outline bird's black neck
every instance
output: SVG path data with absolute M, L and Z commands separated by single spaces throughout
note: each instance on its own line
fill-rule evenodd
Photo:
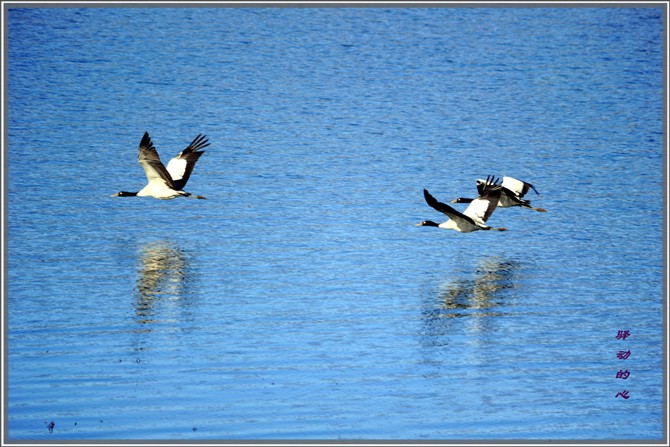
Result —
M 422 225 L 424 226 L 428 226 L 439 227 L 439 224 L 433 221 L 424 221 Z
M 122 191 L 118 193 L 118 196 L 124 197 L 128 197 L 137 196 L 138 192 L 132 192 Z

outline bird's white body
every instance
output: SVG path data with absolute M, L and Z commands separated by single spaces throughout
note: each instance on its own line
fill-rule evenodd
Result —
M 188 196 L 190 194 L 174 189 L 172 182 L 168 182 L 162 169 L 162 165 L 154 160 L 150 162 L 141 157 L 140 163 L 144 168 L 148 183 L 144 188 L 137 193 L 137 196 L 144 197 L 151 197 L 164 200 L 171 199 L 181 196 Z M 172 165 L 173 171 L 176 171 L 177 163 L 174 162 L 180 160 L 174 157 L 167 166 Z M 168 168 L 167 171 L 170 174 L 171 180 L 177 179 Z M 186 161 L 182 159 L 184 167 L 185 169 Z
M 460 219 L 456 220 L 454 219 L 450 219 L 438 225 L 439 228 L 455 230 L 456 231 L 466 233 L 475 231 L 483 229 L 482 227 L 475 225 L 470 224 L 472 223 Z
M 151 197 L 164 200 L 171 199 L 181 196 L 187 196 L 191 194 L 181 191 L 177 191 L 173 189 L 166 186 L 165 183 L 153 182 L 149 182 L 144 188 L 137 193 L 137 196 L 142 197 Z

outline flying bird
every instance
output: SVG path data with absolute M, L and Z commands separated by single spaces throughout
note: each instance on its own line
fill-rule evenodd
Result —
M 498 206 L 502 208 L 508 208 L 517 206 L 532 209 L 539 212 L 546 212 L 546 209 L 531 206 L 530 200 L 522 199 L 531 188 L 538 196 L 539 193 L 532 184 L 518 180 L 514 178 L 503 176 L 502 189 Z M 475 199 L 467 198 L 460 198 L 460 197 L 451 201 L 451 203 L 470 203 Z M 477 179 L 477 188 L 480 195 L 486 183 L 486 180 Z
M 205 197 L 182 191 L 190 176 L 197 161 L 204 153 L 203 148 L 210 145 L 206 137 L 200 133 L 187 148 L 182 151 L 168 163 L 167 168 L 163 165 L 147 131 L 145 132 L 138 149 L 138 160 L 145 172 L 148 183 L 144 188 L 137 192 L 120 191 L 112 197 L 148 196 L 160 199 L 171 199 L 182 196 L 186 197 L 190 196 L 200 199 L 205 199 Z
M 448 205 L 437 200 L 425 189 L 423 191 L 426 202 L 433 208 L 447 215 L 450 219 L 445 222 L 438 224 L 432 221 L 423 221 L 415 226 L 430 226 L 453 230 L 465 233 L 480 230 L 489 230 L 493 229 L 505 232 L 506 228 L 497 228 L 491 227 L 485 224 L 498 205 L 500 198 L 502 188 L 498 179 L 489 175 L 483 185 L 478 198 L 472 200 L 470 204 L 463 213 L 460 212 Z

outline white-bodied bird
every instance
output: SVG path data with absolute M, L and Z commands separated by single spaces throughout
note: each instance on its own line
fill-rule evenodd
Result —
M 194 196 L 183 190 L 190 176 L 197 161 L 205 153 L 201 149 L 210 144 L 204 135 L 200 134 L 193 140 L 187 148 L 182 151 L 168 163 L 167 168 L 163 165 L 147 131 L 145 132 L 138 149 L 138 160 L 145 172 L 148 182 L 144 188 L 137 192 L 122 191 L 112 196 L 119 197 L 147 196 L 159 199 L 171 199 L 182 196 L 190 196 L 200 199 L 206 198 L 198 195 Z
M 532 184 L 518 180 L 514 178 L 503 176 L 502 189 L 498 206 L 502 208 L 514 207 L 517 206 L 532 209 L 539 212 L 546 212 L 546 209 L 530 206 L 530 200 L 522 199 L 531 188 L 538 196 L 539 193 Z M 458 198 L 451 201 L 451 203 L 470 203 L 475 199 L 467 198 Z M 487 180 L 477 179 L 477 188 L 480 195 L 486 183 Z
M 500 198 L 502 188 L 498 181 L 495 177 L 489 176 L 483 186 L 477 199 L 473 199 L 470 204 L 464 212 L 460 212 L 448 205 L 437 200 L 424 188 L 424 196 L 426 201 L 432 208 L 445 214 L 449 217 L 449 220 L 440 224 L 430 221 L 423 221 L 415 226 L 431 226 L 463 232 L 470 232 L 480 230 L 489 230 L 493 229 L 505 232 L 506 228 L 495 228 L 489 226 L 485 223 L 489 218 L 498 205 Z

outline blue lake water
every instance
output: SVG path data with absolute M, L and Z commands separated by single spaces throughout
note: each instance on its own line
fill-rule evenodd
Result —
M 8 8 L 7 172 L 7 440 L 16 440 L 483 440 L 659 440 L 663 438 L 663 283 L 664 277 L 663 8 L 568 8 L 71 8 Z M 496 210 L 488 223 L 510 229 L 464 234 L 414 225 L 423 220 L 447 220 L 423 201 L 423 187 L 443 201 L 476 193 L 475 180 L 490 174 L 511 176 L 533 183 L 539 192 L 528 197 L 547 214 L 519 208 Z M 148 131 L 165 163 L 201 132 L 211 141 L 185 189 L 209 199 L 110 198 L 118 190 L 137 191 L 147 182 L 136 157 L 143 131 Z M 616 339 L 619 330 L 629 330 L 629 338 Z

